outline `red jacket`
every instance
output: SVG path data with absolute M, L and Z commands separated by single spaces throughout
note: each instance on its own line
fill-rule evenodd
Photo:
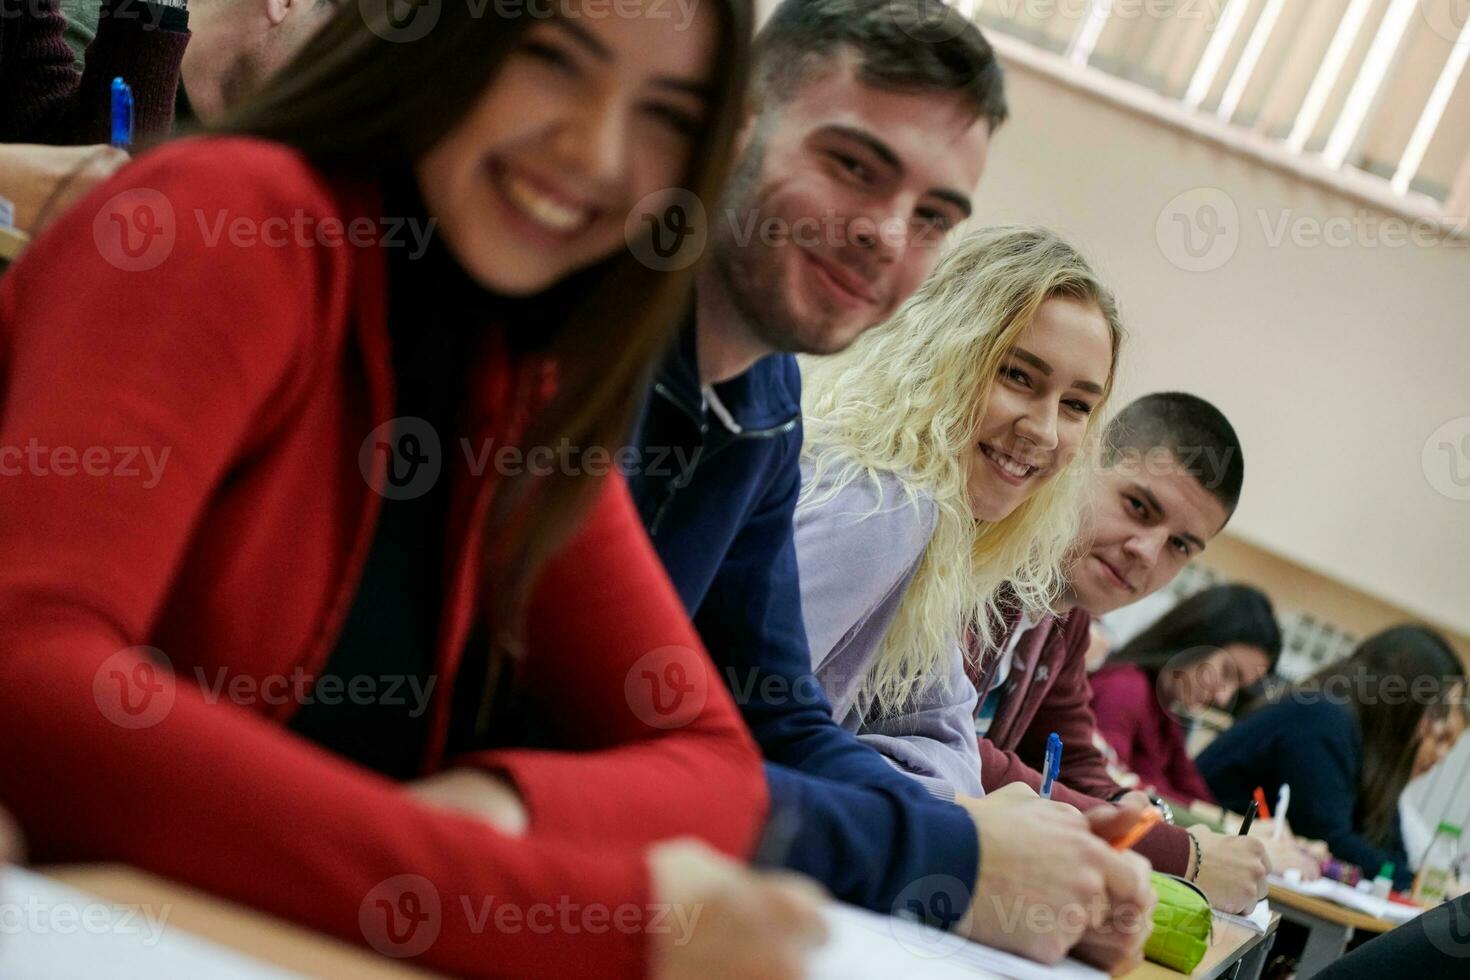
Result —
M 1091 707 L 1092 695 L 1084 660 L 1089 641 L 1090 615 L 1079 609 L 1060 618 L 1047 617 L 1023 636 L 1015 652 L 1012 687 L 1008 690 L 986 736 L 978 741 L 982 760 L 982 781 L 987 793 L 1017 780 L 1040 790 L 1048 735 L 1055 731 L 1063 741 L 1063 761 L 1058 781 L 1053 787 L 1053 799 L 1085 811 L 1125 792 L 1108 774 L 1105 759 L 1092 742 L 1098 726 Z M 1150 833 L 1134 848 L 1163 872 L 1185 874 L 1192 848 L 1183 829 L 1163 824 Z M 990 657 L 979 681 L 985 690 L 998 658 Z
M 1117 754 L 1120 762 L 1139 775 L 1144 784 L 1154 787 L 1159 794 L 1185 803 L 1202 800 L 1214 803 L 1214 798 L 1188 753 L 1184 728 L 1160 703 L 1151 676 L 1136 665 L 1121 662 L 1104 664 L 1092 677 L 1093 703 L 1100 731 Z
M 541 576 L 529 599 L 525 697 L 568 751 L 494 750 L 475 761 L 512 779 L 528 804 L 532 831 L 520 840 L 418 802 L 393 783 L 282 730 L 297 704 L 281 697 L 294 672 L 321 670 L 352 599 L 381 502 L 358 467 L 365 436 L 393 415 L 383 254 L 375 247 L 233 245 L 207 236 L 220 214 L 249 225 L 286 215 L 308 228 L 381 216 L 376 189 L 325 180 L 295 153 L 272 144 L 234 139 L 178 142 L 146 156 L 73 207 L 0 282 L 0 552 L 0 800 L 21 822 L 37 861 L 123 861 L 347 939 L 457 975 L 639 975 L 646 970 L 648 905 L 647 843 L 694 834 L 735 855 L 748 853 L 767 806 L 759 756 L 647 541 L 620 479 L 609 478 L 590 516 Z M 488 481 L 463 478 L 457 447 L 444 447 L 459 492 L 450 517 L 450 575 L 425 771 L 445 767 L 441 754 L 458 657 L 471 624 Z M 513 434 L 527 367 L 496 348 L 474 367 L 479 428 L 499 446 Z M 682 666 L 688 697 L 660 716 L 641 692 L 645 668 L 666 676 L 670 656 Z M 164 229 L 147 241 L 168 253 L 156 267 L 127 272 L 130 261 L 157 257 L 141 237 L 119 252 L 115 214 L 131 229 Z M 175 675 L 151 671 L 131 646 L 161 648 Z M 170 452 L 154 486 L 137 447 Z M 240 692 L 212 699 L 194 677 Z M 369 451 L 375 484 L 381 485 L 383 455 Z M 46 449 L 42 464 L 7 450 Z

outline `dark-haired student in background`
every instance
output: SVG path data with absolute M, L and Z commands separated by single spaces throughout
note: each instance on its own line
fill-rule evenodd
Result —
M 704 3 L 684 28 L 644 4 L 617 17 L 536 16 L 528 9 L 443 4 L 435 29 L 413 43 L 390 42 L 388 13 L 343 6 L 288 67 L 209 137 L 153 150 L 63 216 L 0 280 L 1 446 L 145 447 L 170 454 L 149 480 L 110 471 L 64 478 L 36 464 L 0 484 L 0 540 L 0 802 L 14 812 L 38 859 L 121 861 L 456 976 L 795 976 L 822 927 L 808 889 L 736 866 L 753 849 L 767 805 L 759 755 L 647 541 L 620 477 L 593 466 L 471 465 L 461 447 L 617 446 L 687 294 L 687 276 L 655 271 L 629 253 L 624 221 L 637 202 L 681 186 L 712 207 L 734 140 L 750 26 L 747 3 Z M 487 896 L 512 906 L 611 909 L 613 929 L 485 931 L 457 910 Z M 636 686 L 645 656 L 658 651 L 699 694 L 674 702 Z M 691 932 L 654 927 L 659 904 L 699 914 Z M 394 912 L 438 902 L 432 937 Z
M 1098 728 L 1124 767 L 1138 774 L 1143 783 L 1167 798 L 1187 802 L 1215 800 L 1187 751 L 1185 731 L 1179 717 L 1208 707 L 1229 708 L 1239 692 L 1272 671 L 1281 651 L 1281 634 L 1269 599 L 1257 589 L 1243 585 L 1223 585 L 1206 589 L 1185 599 L 1113 655 L 1090 678 Z
M 777 8 L 757 39 L 752 88 L 740 159 L 711 232 L 712 261 L 698 279 L 696 303 L 653 388 L 636 436 L 646 467 L 629 480 L 652 541 L 765 753 L 773 805 L 795 828 L 779 859 L 825 883 L 838 897 L 879 911 L 910 910 L 913 891 L 947 883 L 941 901 L 915 903 L 935 925 L 963 924 L 969 935 L 1035 956 L 1057 948 L 1058 931 L 1008 928 L 999 913 L 1033 881 L 1060 897 L 1085 876 L 1060 855 L 1013 844 L 1035 830 L 1022 808 L 988 818 L 936 799 L 837 724 L 813 676 L 802 613 L 792 520 L 800 485 L 801 389 L 794 353 L 835 354 L 892 313 L 934 269 L 949 231 L 968 216 L 992 136 L 1007 114 L 1000 65 L 976 26 L 938 0 L 886 5 L 866 0 L 788 0 Z M 698 462 L 686 471 L 668 465 L 671 448 Z
M 1143 395 L 1119 411 L 1104 434 L 1103 467 L 1091 484 L 1056 615 L 1015 621 L 993 650 L 971 653 L 977 687 L 985 692 L 975 723 L 987 793 L 1019 780 L 1039 789 L 1048 735 L 1055 730 L 1064 738 L 1065 760 L 1053 798 L 1085 810 L 1125 797 L 1146 806 L 1149 798 L 1140 793 L 1127 794 L 1110 776 L 1104 758 L 1092 745 L 1097 726 L 1086 665 L 1093 618 L 1140 600 L 1167 586 L 1225 525 L 1238 502 L 1244 475 L 1242 447 L 1228 420 L 1209 402 L 1183 392 Z M 1135 848 L 1161 870 L 1197 881 L 1218 909 L 1237 912 L 1248 909 L 1264 894 L 1269 866 L 1265 846 L 1253 839 L 1160 825 Z
M 1451 723 L 1451 713 L 1464 711 L 1466 676 L 1460 660 L 1442 635 L 1419 625 L 1394 626 L 1363 641 L 1349 658 L 1329 666 L 1239 720 L 1199 754 L 1198 768 L 1220 804 L 1242 813 L 1257 785 L 1273 800 L 1283 783 L 1291 786 L 1290 822 L 1299 834 L 1324 841 L 1334 856 L 1375 875 L 1384 862 L 1394 862 L 1396 889 L 1410 888 L 1414 873 L 1404 848 L 1398 812 L 1400 795 L 1410 780 L 1432 768 L 1453 746 L 1444 733 L 1463 731 L 1463 725 Z

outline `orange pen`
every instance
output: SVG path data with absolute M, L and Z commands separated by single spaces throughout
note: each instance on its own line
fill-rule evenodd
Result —
M 1124 851 L 1130 849 L 1144 837 L 1162 818 L 1158 810 L 1151 807 L 1142 811 L 1138 820 L 1125 831 L 1115 838 L 1109 841 L 1110 846 L 1116 851 Z
M 1259 786 L 1255 788 L 1253 795 L 1259 808 L 1257 816 L 1269 820 L 1271 817 L 1271 813 L 1267 803 L 1265 794 L 1263 788 Z

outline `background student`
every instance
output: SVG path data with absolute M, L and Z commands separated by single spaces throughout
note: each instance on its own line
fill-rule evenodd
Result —
M 1142 396 L 1120 410 L 1104 432 L 1102 465 L 1086 490 L 1080 531 L 1070 548 L 1063 589 L 1053 614 L 1036 617 L 1008 608 L 1006 632 L 988 649 L 971 648 L 968 662 L 977 690 L 986 692 L 975 722 L 986 792 L 1020 781 L 1039 790 L 1048 734 L 1058 732 L 1064 741 L 1064 763 L 1052 797 L 1086 811 L 1105 801 L 1128 800 L 1150 806 L 1149 797 L 1117 786 L 1093 740 L 1097 729 L 1086 665 L 1094 619 L 1164 589 L 1224 526 L 1238 503 L 1244 475 L 1242 448 L 1228 420 L 1211 404 L 1190 394 L 1169 392 Z M 1271 853 L 1257 840 L 1164 824 L 1135 846 L 1157 869 L 1196 880 L 1219 909 L 1237 912 L 1247 910 L 1264 894 L 1270 864 L 1307 866 L 1289 839 Z
M 1114 301 L 1075 250 L 1043 228 L 992 228 L 966 236 L 949 250 L 932 275 L 894 317 L 839 355 L 805 362 L 803 490 L 795 525 L 804 615 L 814 668 L 839 722 L 953 799 L 955 786 L 979 796 L 979 760 L 969 719 L 974 700 L 957 647 L 961 624 L 991 611 L 989 596 L 1006 580 L 1018 581 L 1028 597 L 1048 595 L 1071 534 L 1084 467 L 1070 465 L 1087 448 L 1091 420 L 1109 392 L 1123 332 Z M 1140 953 L 1142 936 L 1109 929 L 1082 935 L 1077 954 L 1119 970 Z M 1110 901 L 1121 907 L 1148 892 L 1142 862 L 1083 851 L 1085 859 L 1106 858 Z M 1026 856 L 1033 861 L 1050 850 L 1046 843 Z
M 740 870 L 688 837 L 740 856 L 751 849 L 766 807 L 758 755 L 645 538 L 620 480 L 581 468 L 479 472 L 457 463 L 459 440 L 498 446 L 613 445 L 629 421 L 644 376 L 684 298 L 682 277 L 653 272 L 626 252 L 623 220 L 635 201 L 674 185 L 712 199 L 732 142 L 749 22 L 743 3 L 704 5 L 684 30 L 657 16 L 543 19 L 445 4 L 435 30 L 413 44 L 392 43 L 353 6 L 345 7 L 225 130 L 256 137 L 185 141 L 150 153 L 67 214 L 0 281 L 5 446 L 168 448 L 150 483 L 121 470 L 64 475 L 61 455 L 0 481 L 0 509 L 28 517 L 0 526 L 0 789 L 40 860 L 119 860 L 455 975 L 697 975 L 712 959 L 743 977 L 791 974 L 821 927 L 806 891 Z M 488 896 L 526 908 L 545 901 L 641 910 L 633 927 L 545 937 L 532 930 L 484 935 L 457 912 L 465 897 Z M 649 651 L 665 651 L 702 697 L 641 699 L 625 685 Z M 436 937 L 408 947 L 387 914 L 428 889 L 444 901 Z M 653 902 L 706 905 L 692 938 L 649 928 Z M 389 217 L 438 222 L 422 255 L 387 237 Z M 220 216 L 259 229 L 260 239 L 210 238 Z M 283 212 L 313 235 L 264 246 Z M 317 698 L 312 685 L 328 679 L 378 696 Z M 95 228 L 158 229 L 168 237 L 98 238 Z M 402 689 L 434 692 L 417 705 Z
M 1242 584 L 1211 587 L 1186 598 L 1107 660 L 1091 677 L 1092 703 L 1099 730 L 1117 755 L 1120 764 L 1139 775 L 1143 783 L 1167 798 L 1188 803 L 1197 800 L 1214 801 L 1209 788 L 1187 752 L 1185 731 L 1179 717 L 1211 707 L 1228 709 L 1240 691 L 1271 672 L 1281 652 L 1281 635 L 1269 599 L 1260 591 Z
M 783 861 L 823 882 L 842 899 L 888 913 L 903 904 L 917 882 L 950 882 L 954 888 L 924 909 L 935 925 L 961 925 L 971 936 L 1041 959 L 1057 960 L 1072 943 L 1062 932 L 1008 929 L 998 913 L 1026 893 L 1062 905 L 1083 878 L 1073 851 L 1092 847 L 1085 828 L 1061 825 L 1054 849 L 1035 847 L 1044 825 L 1024 810 L 986 815 L 934 799 L 837 724 L 814 678 L 802 618 L 791 521 L 800 483 L 800 382 L 792 352 L 832 353 L 893 312 L 934 267 L 950 229 L 968 215 L 992 135 L 1007 115 L 1002 80 L 993 52 L 973 24 L 937 0 L 894 6 L 854 0 L 793 0 L 778 6 L 756 40 L 754 75 L 736 173 L 711 230 L 712 263 L 703 271 L 679 341 L 657 376 L 635 438 L 644 462 L 629 482 L 656 549 L 765 753 L 773 808 L 794 824 Z M 1060 888 L 1049 894 L 1028 893 L 1027 869 Z M 792 234 L 739 236 L 769 220 Z
M 1433 767 L 1452 748 L 1439 736 L 1450 713 L 1464 711 L 1465 671 L 1445 639 L 1427 627 L 1408 625 L 1388 629 L 1364 640 L 1349 658 L 1325 668 L 1239 720 L 1199 754 L 1198 768 L 1222 806 L 1242 813 L 1257 785 L 1273 800 L 1283 783 L 1291 785 L 1290 821 L 1298 833 L 1325 842 L 1333 855 L 1374 875 L 1385 861 L 1395 863 L 1395 888 L 1408 889 L 1414 873 L 1404 849 L 1398 814 L 1399 799 L 1408 781 Z

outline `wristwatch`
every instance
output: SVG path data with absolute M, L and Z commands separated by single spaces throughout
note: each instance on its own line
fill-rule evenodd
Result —
M 1175 822 L 1172 808 L 1168 802 L 1155 794 L 1149 793 L 1148 796 L 1150 801 L 1153 805 L 1160 813 L 1163 819 L 1168 824 L 1172 826 Z

